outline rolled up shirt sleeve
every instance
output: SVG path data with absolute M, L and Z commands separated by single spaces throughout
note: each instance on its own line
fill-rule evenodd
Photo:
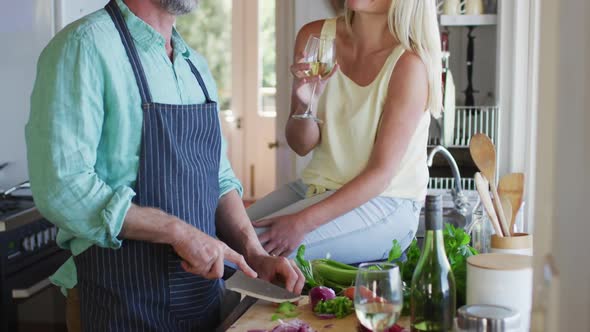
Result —
M 69 241 L 81 239 L 105 248 L 117 248 L 121 246 L 121 240 L 117 238 L 120 232 L 128 209 L 135 194 L 131 187 L 124 186 L 113 188 L 100 178 L 95 170 L 98 146 L 101 138 L 104 115 L 103 92 L 105 82 L 100 67 L 100 62 L 93 48 L 85 44 L 82 35 L 61 39 L 57 38 L 44 50 L 38 62 L 37 77 L 31 99 L 31 113 L 26 129 L 27 153 L 31 188 L 36 205 L 44 217 L 59 227 L 58 243 L 63 247 L 71 249 L 74 254 L 86 248 L 73 249 Z

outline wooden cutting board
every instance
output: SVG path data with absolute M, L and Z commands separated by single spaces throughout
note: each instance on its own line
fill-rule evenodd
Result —
M 271 321 L 272 316 L 276 310 L 276 305 L 269 302 L 259 300 L 237 321 L 231 326 L 228 332 L 246 332 L 250 330 L 271 330 L 280 323 L 277 321 Z M 306 322 L 314 329 L 319 332 L 356 332 L 358 323 L 357 317 L 353 314 L 341 319 L 320 319 L 315 316 L 312 311 L 309 302 L 308 297 L 305 297 L 300 301 L 298 310 L 302 313 L 297 318 Z M 406 327 L 409 326 L 409 320 L 404 317 L 400 319 L 399 325 Z

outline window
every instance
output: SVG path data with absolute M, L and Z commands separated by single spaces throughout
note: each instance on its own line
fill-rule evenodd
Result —
M 259 115 L 265 117 L 276 117 L 276 103 L 275 99 L 276 91 L 276 44 L 275 21 L 275 0 L 259 0 L 259 21 L 260 51 L 259 55 L 262 61 L 261 72 L 262 77 L 260 91 L 260 104 Z
M 231 51 L 232 39 L 232 0 L 200 0 L 198 9 L 187 15 L 179 17 L 176 24 L 177 29 L 189 46 L 204 56 L 208 63 L 213 76 L 216 81 L 218 90 L 220 109 L 223 111 L 231 109 L 232 93 L 232 55 Z

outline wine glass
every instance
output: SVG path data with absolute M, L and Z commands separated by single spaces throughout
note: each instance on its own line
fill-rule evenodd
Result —
M 311 35 L 308 40 L 305 48 L 303 62 L 311 65 L 308 71 L 304 74 L 309 77 L 314 76 L 326 76 L 331 72 L 336 62 L 335 45 L 334 38 L 324 37 L 326 36 Z M 311 119 L 319 123 L 323 122 L 313 114 L 313 107 L 317 86 L 317 82 L 315 82 L 312 87 L 310 100 L 306 110 L 303 114 L 294 114 L 291 118 L 300 119 Z
M 399 318 L 403 304 L 403 292 L 401 276 L 398 265 L 390 263 L 364 263 L 359 266 L 356 279 L 354 302 L 356 314 L 361 324 L 368 329 L 373 331 L 380 332 L 387 330 L 395 324 Z

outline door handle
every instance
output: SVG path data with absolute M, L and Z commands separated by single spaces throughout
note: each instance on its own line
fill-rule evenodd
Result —
M 269 142 L 268 144 L 268 148 L 271 149 L 278 148 L 279 146 L 279 142 L 277 141 L 273 142 Z
M 51 285 L 51 281 L 47 278 L 46 278 L 26 289 L 16 289 L 12 290 L 12 298 L 15 299 L 26 299 L 32 297 L 46 288 Z

